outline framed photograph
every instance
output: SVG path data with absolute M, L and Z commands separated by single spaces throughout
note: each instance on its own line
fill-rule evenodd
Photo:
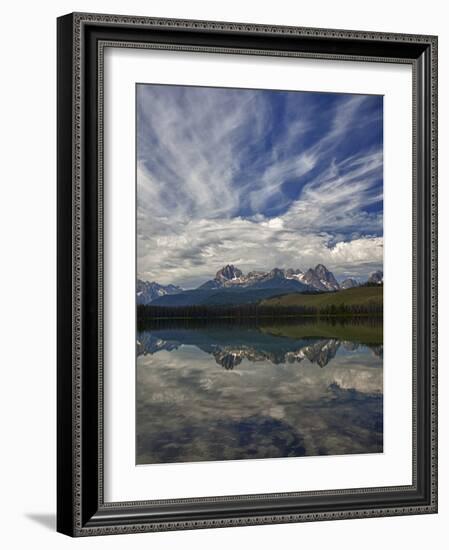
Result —
M 430 513 L 437 509 L 437 37 L 427 36 L 75 13 L 58 18 L 58 532 L 78 536 Z

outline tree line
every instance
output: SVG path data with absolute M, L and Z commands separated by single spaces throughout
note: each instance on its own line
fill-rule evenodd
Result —
M 291 306 L 278 306 L 274 305 L 266 306 L 258 304 L 218 305 L 163 306 L 139 305 L 137 309 L 137 318 L 142 321 L 160 318 L 175 319 L 188 318 L 237 318 L 271 318 L 300 316 L 383 316 L 383 304 L 375 302 L 364 304 L 347 304 L 315 306 L 305 306 L 301 305 Z

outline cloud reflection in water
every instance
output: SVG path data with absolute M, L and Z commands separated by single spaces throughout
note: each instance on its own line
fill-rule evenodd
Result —
M 137 464 L 329 455 L 383 452 L 383 384 L 382 347 L 379 343 L 366 345 L 350 339 L 326 338 L 290 338 L 272 334 L 265 330 L 240 328 L 236 330 L 223 327 L 198 330 L 189 328 L 143 331 L 138 334 L 137 381 Z

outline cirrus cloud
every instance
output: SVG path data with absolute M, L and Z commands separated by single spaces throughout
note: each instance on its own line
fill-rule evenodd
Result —
M 382 97 L 370 96 L 153 85 L 137 85 L 137 205 L 138 277 L 192 288 L 207 280 L 225 263 L 234 263 L 244 271 L 277 267 L 307 268 L 322 262 L 337 275 L 365 278 L 372 270 L 382 268 L 383 244 L 383 212 Z

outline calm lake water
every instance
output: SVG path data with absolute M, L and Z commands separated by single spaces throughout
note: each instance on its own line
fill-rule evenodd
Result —
M 266 321 L 260 325 L 255 323 L 159 321 L 140 328 L 137 335 L 137 464 L 272 458 L 383 452 L 383 370 L 382 321 L 366 320 L 355 322 L 330 322 L 303 320 Z

